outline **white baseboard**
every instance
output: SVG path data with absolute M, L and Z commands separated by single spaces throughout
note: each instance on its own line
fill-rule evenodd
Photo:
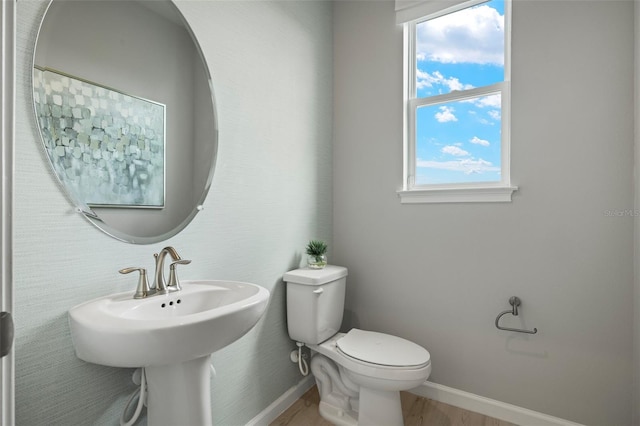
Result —
M 267 426 L 288 408 L 306 392 L 316 384 L 313 376 L 309 375 L 301 380 L 295 385 L 288 390 L 281 396 L 252 419 L 245 425 L 249 426 Z
M 426 381 L 422 386 L 408 391 L 414 394 L 451 405 L 523 426 L 533 425 L 538 426 L 582 426 L 580 424 L 544 414 L 538 412 L 466 392 L 438 384 Z
M 566 420 L 495 400 L 427 381 L 424 385 L 410 390 L 414 394 L 451 405 L 523 426 L 584 426 L 577 423 Z M 309 375 L 288 390 L 281 396 L 247 423 L 247 426 L 267 426 L 289 407 L 315 384 L 313 376 Z

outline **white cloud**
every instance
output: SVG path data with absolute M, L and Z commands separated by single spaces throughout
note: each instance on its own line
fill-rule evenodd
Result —
M 417 89 L 421 89 L 433 87 L 434 85 L 443 86 L 447 88 L 449 92 L 453 91 L 466 90 L 474 88 L 473 85 L 461 83 L 457 77 L 444 77 L 439 71 L 435 71 L 431 74 L 427 72 L 418 69 L 416 76 L 416 84 Z
M 454 110 L 454 108 L 449 107 L 445 106 L 441 106 L 440 108 L 439 106 L 440 112 L 436 113 L 435 116 L 436 120 L 441 123 L 453 121 L 458 121 L 457 117 L 453 114 Z
M 470 153 L 462 149 L 457 146 L 451 145 L 447 145 L 441 149 L 441 152 L 451 155 L 456 156 L 468 156 L 469 154 Z
M 417 52 L 419 60 L 427 60 L 445 63 L 466 63 L 502 65 L 504 61 L 504 18 L 497 10 L 485 5 L 481 5 L 456 12 L 423 23 L 417 26 Z
M 460 159 L 462 160 L 446 161 L 432 161 L 418 160 L 417 167 L 422 168 L 427 168 L 461 172 L 468 174 L 478 174 L 488 172 L 500 172 L 500 167 L 494 166 L 491 162 L 481 159 Z
M 490 142 L 486 140 L 478 138 L 479 137 L 475 136 L 469 141 L 473 144 L 477 144 L 483 146 L 489 146 L 490 144 Z
M 469 99 L 460 101 L 466 103 L 471 103 L 480 108 L 490 107 L 491 108 L 496 108 L 501 109 L 501 94 L 494 94 L 492 95 L 484 96 L 482 97 Z
M 479 98 L 476 100 L 475 104 L 480 107 L 484 107 L 499 108 L 501 107 L 501 95 L 499 94 L 493 94 L 495 95 L 491 95 Z
M 500 120 L 501 116 L 501 111 L 499 110 L 490 110 L 492 111 L 488 111 L 488 115 L 493 119 L 496 120 Z

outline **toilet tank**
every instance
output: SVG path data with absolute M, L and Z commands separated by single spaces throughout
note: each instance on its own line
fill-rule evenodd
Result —
M 347 268 L 328 264 L 324 269 L 313 269 L 307 268 L 297 269 L 286 273 L 283 278 L 286 285 L 288 331 L 290 338 L 298 342 L 309 344 L 318 344 L 328 339 L 338 332 L 342 323 L 344 306 L 346 284 Z

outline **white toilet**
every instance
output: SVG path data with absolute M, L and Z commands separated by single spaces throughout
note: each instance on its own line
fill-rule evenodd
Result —
M 356 329 L 351 329 L 347 334 L 339 332 L 343 316 L 347 268 L 329 265 L 322 269 L 303 268 L 287 272 L 283 278 L 287 285 L 287 319 L 289 336 L 297 342 L 303 343 L 316 353 L 311 359 L 311 370 L 316 380 L 321 396 L 320 415 L 337 425 L 383 425 L 388 426 L 403 425 L 399 391 L 406 390 L 419 386 L 428 378 L 431 371 L 430 354 L 426 349 L 412 342 L 392 335 Z

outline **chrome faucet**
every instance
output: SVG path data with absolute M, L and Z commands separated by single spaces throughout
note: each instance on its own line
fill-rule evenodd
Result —
M 176 269 L 177 265 L 182 264 L 190 264 L 191 260 L 182 259 L 173 247 L 169 246 L 164 248 L 158 253 L 154 254 L 155 262 L 155 277 L 153 285 L 150 287 L 148 283 L 146 269 L 141 267 L 133 267 L 121 269 L 119 272 L 122 274 L 127 274 L 135 271 L 139 271 L 140 275 L 137 288 L 133 298 L 137 299 L 144 298 L 157 294 L 167 294 L 170 292 L 182 290 L 177 276 Z M 170 266 L 170 275 L 168 284 L 164 278 L 164 262 L 167 254 L 171 255 L 173 260 Z
M 154 254 L 155 262 L 155 275 L 154 286 L 151 288 L 155 287 L 157 293 L 162 294 L 166 294 L 171 290 L 167 286 L 164 277 L 164 261 L 167 254 L 170 254 L 174 261 L 182 260 L 182 259 L 174 248 L 170 246 L 164 248 L 158 253 Z

